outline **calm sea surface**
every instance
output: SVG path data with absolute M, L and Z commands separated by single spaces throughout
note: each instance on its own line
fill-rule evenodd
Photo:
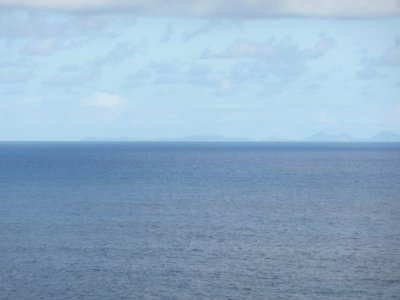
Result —
M 0 143 L 0 299 L 299 299 L 400 299 L 400 144 L 366 144 L 178 143 Z

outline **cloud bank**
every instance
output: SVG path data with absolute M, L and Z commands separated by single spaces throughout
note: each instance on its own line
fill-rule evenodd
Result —
M 56 10 L 95 11 L 129 11 L 137 15 L 160 16 L 205 17 L 245 18 L 294 17 L 319 17 L 360 18 L 394 16 L 400 16 L 400 0 L 279 0 L 172 0 L 168 1 L 162 0 L 0 0 L 0 7 L 5 8 L 45 9 Z

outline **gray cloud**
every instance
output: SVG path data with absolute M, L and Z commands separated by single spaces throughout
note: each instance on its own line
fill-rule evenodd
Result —
M 0 68 L 0 84 L 15 84 L 24 83 L 33 78 L 34 74 L 32 71 L 17 69 L 4 69 Z
M 356 74 L 358 78 L 363 80 L 367 80 L 379 77 L 383 77 L 379 72 L 384 69 L 395 68 L 400 67 L 400 37 L 395 40 L 394 46 L 389 47 L 383 52 L 381 56 L 377 57 L 372 57 L 364 56 L 361 60 L 361 68 Z
M 206 24 L 199 27 L 195 29 L 186 31 L 183 33 L 182 38 L 183 41 L 187 41 L 201 35 L 207 34 L 208 33 L 220 25 L 220 22 L 215 20 L 211 20 L 213 21 L 208 21 Z
M 366 66 L 357 72 L 357 76 L 359 79 L 366 80 L 373 79 L 379 77 L 380 77 L 380 75 L 376 67 L 372 66 Z
M 95 68 L 85 67 L 73 65 L 65 65 L 57 70 L 57 72 L 46 80 L 45 83 L 51 86 L 59 87 L 72 86 L 77 86 L 84 85 L 98 78 L 99 74 L 99 70 Z
M 265 86 L 274 87 L 275 90 L 280 90 L 281 88 L 291 84 L 306 71 L 306 66 L 302 61 L 294 59 L 289 61 L 283 60 L 267 60 L 245 61 L 237 62 L 231 69 L 227 77 L 232 84 L 234 85 L 255 84 Z
M 245 40 L 243 39 L 234 41 L 223 50 L 218 52 L 209 49 L 204 51 L 201 56 L 202 59 L 218 59 L 230 60 L 235 62 L 228 73 L 226 74 L 225 79 L 231 86 L 252 85 L 260 85 L 267 89 L 269 94 L 274 93 L 279 93 L 295 82 L 301 76 L 306 73 L 309 63 L 322 57 L 334 48 L 336 43 L 333 38 L 322 33 L 317 40 L 311 47 L 303 48 L 297 44 L 289 37 L 279 40 L 272 38 L 263 41 Z
M 122 88 L 127 89 L 133 88 L 144 85 L 144 84 L 148 83 L 148 82 L 152 76 L 152 73 L 148 70 L 144 68 L 125 76 L 124 81 L 124 82 L 121 86 Z
M 269 91 L 273 89 L 277 92 L 289 85 L 306 72 L 308 63 L 320 58 L 333 49 L 336 43 L 333 38 L 322 33 L 312 46 L 303 48 L 288 37 L 281 40 L 271 38 L 265 41 L 237 40 L 233 42 L 220 52 L 215 52 L 211 50 L 205 50 L 201 56 L 202 60 L 190 63 L 178 61 L 154 62 L 142 69 L 127 76 L 123 87 L 127 88 L 139 85 L 171 85 L 184 84 L 213 90 L 218 93 L 231 91 L 238 87 L 247 85 L 268 87 Z M 219 70 L 209 65 L 208 60 L 229 60 L 227 65 Z
M 21 48 L 20 52 L 22 55 L 39 56 L 47 56 L 52 55 L 61 51 L 64 51 L 82 45 L 83 41 L 80 39 L 72 39 L 50 38 L 35 38 L 28 40 L 23 48 Z
M 310 48 L 302 49 L 289 38 L 285 38 L 278 42 L 274 37 L 262 42 L 252 40 L 240 39 L 235 41 L 229 45 L 221 52 L 216 52 L 208 48 L 209 49 L 204 50 L 200 57 L 203 59 L 237 59 L 244 58 L 291 62 L 296 61 L 302 61 L 312 59 L 316 59 L 322 56 L 332 49 L 333 49 L 336 43 L 332 37 L 322 34 L 314 45 Z
M 134 14 L 158 16 L 224 17 L 249 18 L 284 17 L 369 17 L 396 16 L 400 15 L 400 0 L 328 0 L 216 0 L 172 0 L 168 1 L 162 0 L 92 0 L 88 1 L 80 0 L 0 0 L 0 7 L 27 8 L 61 10 L 96 11 L 129 11 Z
M 307 56 L 312 59 L 316 59 L 323 56 L 324 54 L 328 52 L 335 47 L 336 43 L 335 39 L 325 34 L 321 34 L 320 37 L 314 45 L 313 47 L 304 51 L 304 55 Z
M 6 62 L 0 63 L 0 84 L 18 84 L 25 83 L 31 79 L 36 75 L 33 70 L 35 66 L 35 63 L 29 60 L 23 60 L 21 59 L 16 61 L 10 62 Z
M 189 84 L 196 86 L 200 86 L 213 87 L 217 88 L 219 85 L 218 74 L 216 74 L 214 70 L 209 66 L 200 64 L 193 64 L 185 71 L 184 76 Z
M 395 39 L 395 44 L 393 47 L 389 47 L 383 54 L 379 60 L 380 64 L 387 66 L 400 66 L 400 38 Z
M 160 62 L 152 62 L 143 68 L 126 76 L 125 77 L 125 83 L 121 86 L 124 88 L 131 88 L 147 84 L 155 84 L 160 85 L 167 84 L 173 84 L 177 83 L 182 82 L 182 70 L 181 63 L 175 60 L 170 61 Z
M 179 62 L 175 60 L 164 62 L 154 62 L 149 64 L 145 69 L 151 74 L 152 78 L 152 82 L 156 84 L 173 84 L 178 83 L 182 81 L 181 74 L 181 66 Z
M 134 44 L 127 42 L 123 42 L 119 43 L 106 54 L 106 55 L 98 57 L 90 63 L 97 65 L 103 65 L 119 63 L 129 59 L 140 53 L 145 53 L 147 50 L 147 43 L 145 39 L 142 39 L 138 44 Z
M 148 84 L 161 86 L 181 84 L 190 85 L 200 87 L 216 88 L 217 89 L 223 85 L 221 74 L 217 72 L 209 66 L 204 64 L 182 62 L 177 60 L 171 60 L 173 61 L 161 62 L 153 62 L 149 64 L 144 68 L 125 77 L 125 82 L 123 85 L 124 88 L 131 88 L 140 85 Z
M 131 16 L 122 16 L 116 19 L 114 16 L 107 14 L 57 14 L 58 18 L 54 18 L 54 15 L 46 12 L 36 11 L 23 12 L 6 9 L 7 10 L 0 10 L 0 37 L 9 39 L 28 38 L 37 38 L 50 39 L 78 37 L 86 37 L 92 35 L 93 33 L 106 35 L 112 33 L 114 29 L 124 28 L 135 24 L 136 20 Z
M 213 31 L 220 30 L 218 31 L 223 31 L 228 30 L 234 28 L 241 28 L 241 22 L 238 20 L 222 21 L 224 20 L 209 20 L 209 21 L 202 25 L 194 29 L 189 30 L 185 31 L 182 35 L 182 40 L 184 41 L 188 41 L 203 35 L 206 35 Z
M 274 39 L 270 39 L 264 42 L 252 41 L 250 40 L 240 39 L 235 41 L 229 45 L 221 52 L 216 52 L 209 48 L 208 48 L 202 52 L 201 57 L 203 59 L 226 59 L 249 58 L 267 58 L 272 57 L 280 53 L 276 51 L 279 48 L 284 49 L 290 47 L 285 41 L 280 45 L 274 45 L 275 41 Z
M 174 33 L 174 31 L 172 23 L 168 23 L 166 26 L 164 31 L 160 39 L 160 43 L 164 44 L 170 41 Z
M 48 56 L 79 47 L 89 42 L 95 38 L 103 38 L 112 39 L 120 29 L 134 25 L 136 21 L 132 16 L 124 16 L 120 18 L 104 14 L 67 14 L 61 13 L 53 14 L 45 12 L 35 11 L 24 12 L 5 9 L 7 10 L 0 10 L 0 39 L 5 41 L 5 46 L 21 45 L 20 54 L 30 56 Z

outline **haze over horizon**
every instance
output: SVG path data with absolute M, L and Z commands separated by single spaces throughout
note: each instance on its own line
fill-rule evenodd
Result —
M 186 1 L 137 0 L 94 1 L 0 0 L 0 140 L 79 140 L 89 137 L 128 137 L 139 140 L 153 139 L 158 137 L 221 136 L 265 140 L 271 137 L 298 140 L 321 131 L 336 135 L 344 133 L 365 139 L 384 131 L 400 132 L 400 2 L 396 0 L 371 1 L 346 1 L 296 0 Z

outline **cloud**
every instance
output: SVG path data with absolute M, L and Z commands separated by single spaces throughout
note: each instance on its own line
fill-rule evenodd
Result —
M 380 75 L 375 66 L 366 66 L 357 72 L 357 76 L 358 78 L 363 80 L 367 80 L 379 77 Z
M 145 67 L 125 77 L 123 88 L 130 88 L 148 84 L 153 85 L 189 85 L 193 87 L 209 88 L 218 93 L 226 93 L 246 84 L 266 87 L 270 90 L 274 89 L 278 92 L 305 73 L 310 62 L 321 58 L 334 48 L 336 44 L 334 38 L 322 33 L 311 47 L 302 47 L 294 42 L 291 38 L 287 37 L 280 40 L 273 38 L 262 41 L 258 41 L 241 39 L 234 41 L 221 51 L 214 51 L 206 48 L 201 55 L 199 62 L 185 62 L 178 60 L 159 62 L 152 62 Z M 228 60 L 224 67 L 216 68 L 216 64 L 210 60 Z
M 235 62 L 228 73 L 226 74 L 225 79 L 232 86 L 241 86 L 246 84 L 262 86 L 263 88 L 268 90 L 268 95 L 279 93 L 286 89 L 305 73 L 307 72 L 308 66 L 311 62 L 321 58 L 333 49 L 336 44 L 335 39 L 325 34 L 321 34 L 314 44 L 310 47 L 302 47 L 296 43 L 289 37 L 278 40 L 274 38 L 270 38 L 264 41 L 258 41 L 243 39 L 237 40 L 228 45 L 224 50 L 217 52 L 207 49 L 202 53 L 201 58 L 208 60 L 229 60 Z
M 399 0 L 297 0 L 171 0 L 169 1 L 161 0 L 59 0 L 0 0 L 0 7 L 46 9 L 59 10 L 96 11 L 108 11 L 112 10 L 125 12 L 129 11 L 134 14 L 140 15 L 163 16 L 206 17 L 251 18 L 286 17 L 370 17 L 395 16 L 400 15 L 400 4 Z
M 92 68 L 80 66 L 72 65 L 65 65 L 57 70 L 57 72 L 46 80 L 45 83 L 51 86 L 61 87 L 66 86 L 78 86 L 86 84 L 97 78 L 99 75 L 99 70 L 96 68 Z
M 174 33 L 174 29 L 172 23 L 168 23 L 166 26 L 164 31 L 161 37 L 160 38 L 160 43 L 164 44 L 170 41 Z
M 278 42 L 273 38 L 261 42 L 252 40 L 242 39 L 237 40 L 230 44 L 221 52 L 215 52 L 209 48 L 203 51 L 200 57 L 203 59 L 240 59 L 240 58 L 269 60 L 280 61 L 288 61 L 286 62 L 301 60 L 316 59 L 324 55 L 332 49 L 333 49 L 336 43 L 332 37 L 322 34 L 321 34 L 315 45 L 310 48 L 302 49 L 289 38 L 285 38 Z
M 183 74 L 189 84 L 191 84 L 194 86 L 205 86 L 214 87 L 218 86 L 218 76 L 214 73 L 212 68 L 206 65 L 194 64 L 193 64 Z
M 152 80 L 152 83 L 159 84 L 173 84 L 182 82 L 181 74 L 182 74 L 180 62 L 176 60 L 170 60 L 172 61 L 157 62 L 153 62 L 147 65 L 143 70 L 139 71 L 143 74 L 147 73 L 148 77 L 147 78 Z
M 0 84 L 13 84 L 24 83 L 34 77 L 34 73 L 30 71 L 25 70 L 13 69 L 6 69 L 0 68 Z
M 232 67 L 228 77 L 231 82 L 236 85 L 251 84 L 262 84 L 264 87 L 268 84 L 275 87 L 274 89 L 280 90 L 283 85 L 291 84 L 307 70 L 303 62 L 299 60 L 288 61 L 282 60 L 272 61 L 274 60 L 257 60 L 255 61 L 242 61 L 238 62 Z
M 101 92 L 97 93 L 92 97 L 84 100 L 82 102 L 83 106 L 94 107 L 109 110 L 111 110 L 121 108 L 126 104 L 126 100 L 117 94 L 112 93 L 108 93 Z
M 7 47 L 14 45 L 20 46 L 20 54 L 27 56 L 51 56 L 63 51 L 71 50 L 82 46 L 95 39 L 107 38 L 109 40 L 119 34 L 121 30 L 133 25 L 137 22 L 130 16 L 121 16 L 117 18 L 113 16 L 105 14 L 67 14 L 59 13 L 55 14 L 39 11 L 20 11 L 0 8 L 0 39 L 5 41 Z
M 113 122 L 117 119 L 121 117 L 127 109 L 128 101 L 124 98 L 118 94 L 114 93 L 106 92 L 97 92 L 90 97 L 82 100 L 80 104 L 90 109 L 89 114 L 104 121 L 109 122 Z M 130 106 L 135 103 L 129 102 Z
M 388 66 L 400 66 L 400 38 L 397 38 L 395 42 L 395 46 L 391 47 L 388 48 L 383 54 L 380 59 L 380 63 L 383 65 Z
M 16 61 L 10 62 L 6 62 L 0 63 L 0 84 L 18 84 L 25 83 L 34 77 L 35 74 L 33 70 L 35 65 L 32 61 L 28 60 L 23 60 L 21 59 Z
M 2 9 L 0 3 L 0 38 L 4 38 L 8 40 L 19 40 L 30 39 L 30 43 L 34 43 L 49 44 L 45 47 L 51 48 L 55 48 L 55 43 L 58 47 L 66 45 L 70 47 L 88 40 L 92 38 L 94 34 L 98 37 L 109 37 L 114 35 L 121 30 L 136 24 L 136 19 L 131 16 L 121 15 L 117 18 L 110 14 L 105 13 L 91 14 L 66 14 L 62 13 L 56 14 L 35 10 L 25 11 Z
M 208 65 L 195 63 L 184 62 L 177 60 L 170 60 L 172 61 L 158 62 L 154 62 L 150 63 L 145 67 L 125 77 L 125 83 L 121 86 L 124 88 L 131 88 L 146 84 L 150 84 L 159 86 L 176 85 L 190 85 L 194 87 L 204 87 L 220 89 L 220 88 L 224 88 L 225 81 L 224 83 L 223 75 L 216 71 Z
M 22 55 L 39 56 L 47 56 L 79 46 L 82 43 L 77 40 L 72 40 L 56 38 L 35 38 L 29 40 L 21 50 L 20 52 Z
M 336 43 L 335 39 L 325 34 L 321 34 L 319 38 L 312 48 L 308 49 L 304 51 L 304 55 L 305 55 L 312 59 L 316 59 L 323 56 L 328 52 L 335 47 Z
M 49 55 L 54 53 L 64 48 L 64 45 L 57 40 L 55 39 L 36 39 L 29 41 L 21 50 L 21 54 L 26 55 Z
M 182 40 L 184 41 L 187 41 L 192 39 L 198 36 L 207 34 L 219 26 L 220 26 L 220 22 L 219 21 L 211 20 L 213 21 L 209 21 L 205 24 L 199 27 L 192 30 L 185 31 L 182 36 Z
M 217 53 L 212 50 L 208 48 L 203 51 L 201 55 L 201 59 L 226 59 L 249 58 L 265 58 L 274 56 L 276 52 L 274 42 L 274 38 L 264 42 L 260 42 L 242 39 L 240 39 L 235 41 L 226 47 L 226 49 L 221 52 Z
M 124 82 L 121 86 L 122 88 L 127 89 L 135 88 L 143 85 L 147 83 L 152 76 L 154 74 L 145 68 L 143 68 L 135 72 L 129 74 L 125 76 L 124 81 Z
M 222 20 L 217 20 L 213 19 L 215 20 L 210 20 L 208 21 L 204 24 L 194 29 L 186 30 L 188 31 L 183 32 L 182 37 L 181 36 L 182 41 L 188 41 L 197 37 L 207 35 L 212 32 L 215 31 L 225 31 L 229 30 L 233 28 L 241 28 L 242 22 L 238 20 L 228 20 L 230 21 Z
M 383 77 L 380 74 L 380 70 L 384 69 L 395 68 L 400 67 L 400 38 L 395 39 L 394 46 L 389 47 L 378 57 L 362 57 L 361 62 L 362 68 L 356 73 L 358 78 L 363 80 L 367 80 L 379 77 Z
M 120 42 L 113 48 L 104 56 L 97 57 L 92 63 L 99 65 L 113 64 L 122 62 L 131 58 L 136 54 L 143 53 L 147 52 L 147 43 L 145 39 L 142 39 L 138 44 L 134 44 L 127 42 Z

